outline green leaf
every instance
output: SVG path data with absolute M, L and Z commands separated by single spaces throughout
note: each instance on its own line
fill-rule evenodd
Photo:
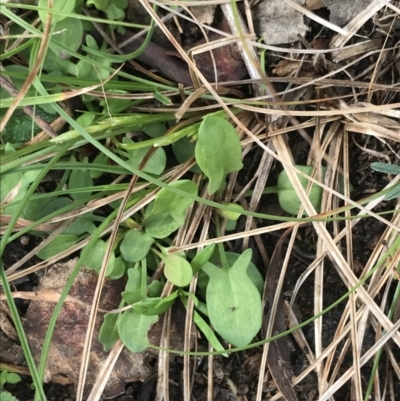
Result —
M 371 163 L 370 167 L 375 171 L 384 173 L 396 175 L 400 174 L 400 166 L 396 165 L 389 164 L 385 163 L 375 162 L 373 163 Z
M 298 214 L 302 204 L 285 170 L 284 170 L 278 175 L 277 188 L 277 192 L 280 206 L 288 213 L 295 215 Z M 318 213 L 321 208 L 322 194 L 323 188 L 313 183 L 308 196 L 313 206 Z M 312 173 L 314 168 L 311 166 L 306 166 L 296 165 L 295 167 L 302 172 L 310 176 Z M 309 181 L 307 178 L 299 175 L 299 180 L 303 188 L 306 189 L 308 185 Z M 325 174 L 326 168 L 323 168 L 323 174 Z
M 90 174 L 90 171 L 85 169 L 75 169 L 71 171 L 69 179 L 69 189 L 82 189 L 93 186 L 93 179 Z M 80 200 L 86 198 L 91 195 L 91 190 L 86 192 L 76 193 L 71 193 L 71 197 L 75 200 Z
M 228 211 L 224 209 L 217 209 L 218 213 L 223 217 L 226 219 L 230 220 L 237 221 L 241 215 L 244 209 L 241 205 L 235 203 L 231 203 L 223 202 L 223 204 L 228 206 L 237 210 L 237 212 L 229 211 L 231 210 Z
M 36 253 L 36 256 L 41 259 L 45 260 L 57 255 L 62 252 L 68 249 L 77 243 L 79 238 L 74 235 L 65 235 L 61 234 L 53 239 L 53 240 Z
M 44 199 L 31 200 L 28 204 L 26 208 L 23 213 L 23 218 L 34 221 L 41 219 L 71 204 L 72 203 L 71 199 L 66 197 L 61 196 L 50 200 Z M 67 233 L 70 234 L 78 235 L 72 232 Z M 66 234 L 67 232 L 63 232 Z
M 193 272 L 190 263 L 182 257 L 176 254 L 169 254 L 165 256 L 161 256 L 165 264 L 164 273 L 165 276 L 170 282 L 179 287 L 184 287 L 190 284 L 191 280 L 193 276 Z
M 220 117 L 208 115 L 203 120 L 200 126 L 195 151 L 196 160 L 200 168 L 209 179 L 208 193 L 211 195 L 218 191 L 224 184 L 226 175 L 232 172 L 240 170 L 243 166 L 241 159 L 241 146 L 239 137 L 234 127 L 227 121 Z
M 107 269 L 106 273 L 106 277 L 107 277 L 113 280 L 116 280 L 122 277 L 125 273 L 126 268 L 123 260 L 121 256 L 120 256 L 116 258 L 115 257 L 114 263 L 109 263 Z
M 94 217 L 93 217 L 92 213 L 87 213 L 87 214 L 80 216 L 68 226 L 64 232 L 66 234 L 68 234 L 81 235 L 85 233 L 88 233 L 93 234 L 97 227 L 96 226 L 93 222 Z
M 64 48 L 58 45 L 58 43 L 66 47 L 71 51 L 76 52 L 79 48 L 82 42 L 83 36 L 83 28 L 82 23 L 79 19 L 75 18 L 66 18 L 56 24 L 54 28 L 54 33 L 52 36 L 57 43 L 57 44 L 50 40 L 49 46 L 51 50 L 60 58 L 64 60 L 70 58 L 71 54 L 66 52 Z
M 165 170 L 167 159 L 166 154 L 163 148 L 159 147 L 155 151 L 147 162 L 145 166 L 142 171 L 153 174 L 159 175 Z M 146 147 L 127 151 L 129 154 L 128 164 L 137 169 L 151 148 L 152 147 Z M 125 137 L 123 143 L 135 143 L 126 137 Z
M 158 280 L 153 280 L 147 287 L 147 291 L 148 297 L 152 298 L 159 297 L 161 294 L 163 290 L 163 286 L 162 283 Z
M 191 158 L 195 156 L 195 149 L 196 145 L 190 137 L 186 136 L 177 141 L 173 142 L 172 147 L 175 156 L 178 162 L 182 164 Z M 201 173 L 201 170 L 196 163 L 190 170 L 194 173 Z
M 181 226 L 184 222 L 187 208 L 193 203 L 192 199 L 171 192 L 164 188 L 159 191 L 154 200 L 149 206 L 146 211 L 146 216 L 144 222 L 145 229 L 147 234 L 154 238 L 165 238 Z M 181 180 L 168 184 L 171 186 L 193 195 L 197 195 L 197 186 L 194 182 L 187 180 Z
M 88 268 L 97 270 L 101 267 L 103 260 L 105 256 L 106 247 L 107 245 L 105 241 L 101 239 L 98 239 L 92 247 L 91 249 L 81 261 Z
M 396 199 L 394 198 L 400 197 L 400 184 L 397 184 L 387 193 L 384 199 L 387 200 Z
M 0 396 L 0 401 L 18 401 L 18 399 L 13 396 L 10 392 L 6 391 L 1 391 Z
M 247 274 L 247 269 L 251 259 L 252 254 L 251 250 L 246 250 L 237 260 L 233 266 L 229 269 L 219 268 L 208 261 L 203 267 L 203 269 L 210 279 L 206 292 L 207 308 L 210 320 L 216 331 L 227 341 L 235 346 L 240 347 L 249 344 L 261 328 L 262 318 L 262 312 L 261 297 L 257 288 Z
M 146 257 L 151 247 L 154 242 L 154 238 L 153 238 L 146 233 L 142 231 L 131 229 L 125 235 L 120 245 L 121 254 L 125 260 L 133 263 L 138 262 Z
M 129 305 L 131 305 L 142 300 L 143 297 L 141 293 L 141 271 L 135 268 L 136 269 L 128 269 L 128 280 L 125 287 L 125 291 L 121 295 L 125 302 Z
M 18 173 L 6 174 L 4 180 L 2 179 L 0 184 L 1 186 L 1 198 L 5 197 L 13 190 L 15 195 L 12 199 L 14 202 L 21 201 L 25 196 L 28 191 L 30 185 L 37 177 L 40 173 L 40 170 L 31 170 L 33 171 L 28 171 L 22 174 L 22 178 Z M 5 207 L 5 214 L 13 216 L 16 212 L 19 207 L 19 204 L 14 204 Z
M 203 249 L 195 255 L 195 256 L 191 262 L 192 270 L 193 270 L 193 274 L 197 273 L 202 267 L 211 257 L 215 249 L 215 244 L 210 244 Z
M 103 11 L 108 7 L 109 3 L 110 0 L 87 0 L 86 5 L 89 6 L 94 5 L 98 11 Z
M 133 309 L 139 313 L 146 315 L 159 315 L 170 309 L 174 302 L 177 296 L 177 292 L 171 293 L 168 300 L 164 302 L 159 302 L 164 300 L 164 298 L 157 297 L 155 298 L 149 298 L 145 300 L 137 302 L 138 303 L 133 304 Z M 173 295 L 173 297 L 170 296 Z
M 149 345 L 147 334 L 150 327 L 158 321 L 158 315 L 143 315 L 132 309 L 127 311 L 123 312 L 118 322 L 118 330 L 121 340 L 124 344 L 131 352 L 138 353 L 147 349 Z
M 76 1 L 72 0 L 64 1 L 66 0 L 53 0 L 53 6 L 52 10 L 61 11 L 67 13 L 71 13 L 75 10 Z M 52 26 L 68 17 L 63 15 L 62 15 L 58 15 L 52 14 Z M 38 13 L 42 23 L 46 22 L 48 11 L 46 10 L 39 10 Z M 39 0 L 38 5 L 39 7 L 48 9 L 48 0 Z
M 110 313 L 105 313 L 104 320 L 100 329 L 99 334 L 99 341 L 103 346 L 105 353 L 111 350 L 115 343 L 119 338 L 118 330 L 117 326 L 118 314 Z
M 19 374 L 12 372 L 8 372 L 7 377 L 7 383 L 11 384 L 15 384 L 21 381 L 21 376 Z
M 161 123 L 155 123 L 153 124 L 148 125 L 144 127 L 143 128 L 143 132 L 147 135 L 152 138 L 157 138 L 161 136 L 165 133 L 167 129 L 165 125 Z

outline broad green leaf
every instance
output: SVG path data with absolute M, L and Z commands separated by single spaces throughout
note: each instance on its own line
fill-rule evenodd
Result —
M 146 257 L 151 247 L 154 242 L 154 238 L 150 236 L 146 233 L 142 231 L 131 229 L 125 235 L 120 245 L 121 254 L 125 260 L 133 263 L 138 262 Z
M 147 294 L 149 298 L 153 298 L 160 297 L 161 293 L 162 293 L 163 287 L 162 283 L 158 280 L 153 280 L 147 287 Z
M 90 171 L 85 169 L 78 169 L 76 170 L 72 170 L 69 179 L 69 189 L 82 189 L 93 186 L 93 179 L 90 174 Z M 71 193 L 71 197 L 75 200 L 80 200 L 87 197 L 91 195 L 91 190 L 86 192 L 76 193 Z
M 128 280 L 125 287 L 125 291 L 121 294 L 124 301 L 129 305 L 131 305 L 142 300 L 143 297 L 141 293 L 141 271 L 135 268 L 133 269 L 128 269 Z
M 131 352 L 138 353 L 147 349 L 149 345 L 147 335 L 149 328 L 159 320 L 157 315 L 152 316 L 144 315 L 131 309 L 122 313 L 121 317 L 118 321 L 118 331 L 121 340 L 124 344 Z
M 119 338 L 118 330 L 117 325 L 117 320 L 119 315 L 117 314 L 105 313 L 104 320 L 101 326 L 99 333 L 99 341 L 103 346 L 105 353 L 111 350 L 115 343 Z
M 193 272 L 190 263 L 182 257 L 176 254 L 169 254 L 162 258 L 165 264 L 164 271 L 165 276 L 170 282 L 179 287 L 183 287 L 189 285 L 193 276 Z
M 107 163 L 109 159 L 108 156 L 101 152 L 95 157 L 94 161 L 93 159 L 93 164 L 104 164 L 104 168 L 106 168 Z M 93 179 L 101 177 L 103 175 L 104 171 L 98 170 L 90 170 L 90 175 Z
M 104 258 L 107 245 L 105 241 L 101 239 L 98 239 L 92 247 L 91 249 L 82 260 L 82 263 L 88 268 L 98 270 L 101 266 Z
M 103 11 L 108 7 L 110 0 L 87 0 L 86 3 L 87 7 L 88 6 L 94 5 L 98 11 Z
M 56 42 L 66 47 L 71 51 L 76 52 L 79 48 L 82 42 L 83 36 L 83 28 L 82 23 L 79 19 L 75 18 L 66 18 L 56 24 L 54 28 L 54 33 L 52 36 Z M 50 41 L 49 46 L 51 50 L 60 58 L 64 60 L 68 59 L 72 56 L 64 50 L 65 49 L 60 46 L 52 41 Z
M 18 399 L 13 396 L 10 392 L 3 390 L 0 393 L 0 401 L 18 401 Z
M 202 268 L 210 279 L 206 292 L 207 308 L 210 320 L 216 331 L 228 342 L 238 347 L 248 345 L 261 328 L 262 318 L 262 310 L 261 297 L 257 288 L 248 276 L 247 271 L 251 259 L 252 251 L 247 249 L 237 260 L 233 266 L 229 269 L 219 268 L 208 261 Z
M 172 147 L 175 156 L 178 162 L 182 164 L 191 158 L 195 156 L 195 150 L 196 144 L 188 137 L 186 136 L 177 141 L 173 142 Z M 195 173 L 201 173 L 201 170 L 197 164 L 196 164 L 189 170 Z
M 154 201 L 149 206 L 146 211 L 146 216 L 144 222 L 145 229 L 147 234 L 154 238 L 165 238 L 181 226 L 184 222 L 187 208 L 194 202 L 191 199 L 171 192 L 163 188 L 156 196 Z M 181 180 L 168 184 L 192 195 L 197 195 L 197 186 L 194 182 L 187 180 Z
M 31 184 L 37 177 L 40 173 L 40 170 L 31 170 L 33 171 L 28 171 L 22 174 L 22 178 L 19 174 L 15 173 L 5 175 L 5 179 L 1 181 L 1 188 L 2 198 L 7 196 L 11 191 L 15 191 L 12 198 L 13 202 L 21 201 L 25 196 Z M 14 215 L 19 207 L 19 204 L 11 204 L 5 207 L 5 214 L 10 215 Z
M 228 203 L 224 202 L 223 204 L 228 206 L 237 210 L 237 212 L 234 212 L 229 210 L 221 209 L 217 209 L 218 213 L 223 217 L 226 219 L 230 220 L 237 221 L 241 215 L 244 209 L 241 205 L 234 203 Z
M 109 262 L 106 273 L 106 277 L 107 277 L 113 280 L 116 280 L 122 277 L 125 273 L 126 268 L 123 260 L 121 256 L 120 256 L 116 258 L 114 257 L 115 259 L 113 263 L 109 263 L 112 261 Z
M 152 138 L 157 138 L 161 136 L 165 133 L 167 129 L 165 125 L 161 123 L 155 123 L 153 124 L 148 125 L 144 127 L 143 128 L 143 132 L 147 135 Z
M 247 274 L 259 291 L 262 295 L 264 284 L 264 280 L 261 274 L 253 262 L 249 262 L 247 270 Z M 237 253 L 229 252 L 225 252 L 226 259 L 230 268 L 234 265 L 241 255 Z M 217 250 L 210 259 L 210 263 L 211 262 L 221 267 L 221 262 L 219 253 Z
M 239 171 L 243 166 L 241 159 L 241 144 L 238 134 L 233 126 L 223 118 L 210 115 L 204 118 L 200 126 L 195 151 L 196 160 L 200 168 L 209 179 L 208 192 L 211 195 L 218 191 L 224 184 L 226 175 L 232 172 Z
M 26 208 L 23 213 L 23 218 L 34 221 L 41 219 L 48 215 L 58 211 L 63 208 L 70 205 L 72 203 L 72 199 L 62 196 L 50 199 L 38 199 L 29 201 Z M 64 234 L 69 234 L 80 235 L 73 232 L 64 232 Z
M 168 237 L 172 233 L 178 229 L 184 222 L 175 220 L 173 216 L 167 213 L 160 213 L 155 215 L 150 215 L 145 221 L 145 229 L 147 234 L 152 237 L 158 239 L 162 239 Z M 183 219 L 185 214 L 185 210 L 183 213 Z
M 166 166 L 167 157 L 165 152 L 163 148 L 159 147 L 155 151 L 147 162 L 145 166 L 142 171 L 156 175 L 160 175 L 164 170 Z M 146 147 L 144 148 L 134 149 L 128 151 L 129 155 L 128 164 L 135 168 L 139 168 L 140 164 L 147 154 L 152 147 Z M 133 141 L 125 137 L 123 143 L 134 143 Z
M 93 217 L 92 213 L 87 213 L 87 214 L 80 216 L 74 221 L 70 224 L 64 232 L 66 234 L 82 235 L 82 234 L 86 233 L 93 234 L 97 227 L 96 226 L 93 222 L 94 217 Z
M 8 372 L 7 377 L 7 383 L 11 384 L 15 384 L 21 381 L 21 376 L 19 374 L 12 372 Z
M 88 55 L 83 59 L 78 62 L 76 66 L 76 74 L 78 78 L 100 80 L 98 79 L 105 80 L 110 76 L 110 71 L 107 69 L 112 65 L 112 60 L 106 57 L 102 57 L 89 53 L 91 48 L 92 49 L 98 52 L 99 48 L 95 39 L 90 35 L 86 35 L 86 42 L 88 49 Z M 93 68 L 93 64 L 91 63 L 91 59 L 92 59 L 102 64 L 106 68 L 99 67 Z
M 4 174 L 0 176 L 0 183 L 1 187 L 0 196 L 1 203 L 8 196 L 8 203 L 12 201 L 17 196 L 21 189 L 23 173 L 21 172 L 15 172 L 8 174 Z M 14 195 L 10 196 L 13 190 Z
M 76 0 L 53 0 L 53 5 L 52 10 L 62 11 L 66 13 L 71 13 L 75 10 Z M 42 23 L 46 23 L 48 11 L 48 0 L 38 0 L 38 6 L 42 8 L 46 8 L 47 10 L 39 10 L 38 13 Z M 63 15 L 53 14 L 52 17 L 52 26 L 68 17 Z
M 285 170 L 284 170 L 278 175 L 277 188 L 277 192 L 280 206 L 288 213 L 295 215 L 298 214 L 302 204 Z M 313 184 L 309 193 L 309 198 L 316 211 L 319 212 L 321 207 L 322 195 L 322 187 Z M 308 175 L 312 174 L 314 168 L 311 166 L 306 166 L 296 165 L 295 167 L 299 170 Z M 301 184 L 304 189 L 308 187 L 309 179 L 299 175 L 298 177 Z M 326 169 L 323 167 L 323 174 L 325 174 Z
M 61 234 L 53 239 L 53 240 L 36 253 L 36 256 L 43 260 L 45 260 L 57 255 L 62 252 L 66 250 L 77 243 L 79 238 L 74 235 L 65 235 Z
M 175 214 L 180 216 L 182 211 L 187 209 L 194 201 L 190 198 L 174 193 L 164 188 L 158 192 L 155 198 L 151 214 L 155 215 L 159 213 L 168 213 L 174 216 Z M 197 195 L 198 190 L 197 186 L 193 181 L 187 180 L 181 180 L 170 183 L 169 186 L 180 190 L 186 192 L 191 195 Z

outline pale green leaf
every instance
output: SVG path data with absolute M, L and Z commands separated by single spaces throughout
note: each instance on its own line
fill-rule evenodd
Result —
M 210 115 L 205 117 L 200 126 L 195 151 L 196 160 L 200 168 L 209 179 L 208 191 L 210 195 L 221 189 L 225 181 L 226 175 L 232 172 L 239 171 L 243 166 L 241 159 L 241 146 L 238 134 L 233 126 L 223 118 Z
M 176 254 L 168 254 L 163 258 L 165 265 L 164 269 L 164 273 L 165 277 L 175 285 L 179 287 L 183 287 L 189 285 L 193 276 L 193 272 L 190 263 L 182 257 Z
M 120 245 L 121 254 L 125 260 L 134 263 L 139 261 L 145 258 L 154 242 L 154 238 L 150 236 L 146 233 L 142 231 L 131 229 L 125 235 Z
M 99 341 L 103 346 L 105 353 L 111 350 L 115 343 L 119 338 L 118 330 L 117 325 L 118 314 L 112 314 L 108 313 L 104 315 L 104 320 L 101 326 L 99 333 Z
M 52 10 L 55 11 L 55 10 L 64 12 L 65 13 L 71 13 L 75 10 L 76 0 L 53 0 L 53 5 Z M 46 23 L 47 15 L 49 10 L 48 7 L 48 0 L 38 0 L 38 6 L 47 10 L 39 10 L 38 13 L 42 23 Z M 64 15 L 52 14 L 52 26 L 59 22 L 68 17 Z
M 131 309 L 122 313 L 122 314 L 118 322 L 118 331 L 121 339 L 124 344 L 131 352 L 138 353 L 147 349 L 149 345 L 147 334 L 150 327 L 158 321 L 158 315 L 144 315 Z
M 210 320 L 216 331 L 227 341 L 237 347 L 244 346 L 250 343 L 261 328 L 262 314 L 261 296 L 256 287 L 247 274 L 247 269 L 250 262 L 252 253 L 251 250 L 246 250 L 237 260 L 233 266 L 229 269 L 219 268 L 208 261 L 202 268 L 210 278 L 206 291 L 207 309 Z
M 45 260 L 57 255 L 62 252 L 68 249 L 74 245 L 78 242 L 78 237 L 74 235 L 65 235 L 61 234 L 55 238 L 36 253 L 36 256 L 43 260 Z

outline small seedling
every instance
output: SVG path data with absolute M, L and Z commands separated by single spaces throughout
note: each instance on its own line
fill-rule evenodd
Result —
M 302 205 L 301 201 L 292 185 L 292 184 L 285 170 L 283 170 L 278 176 L 277 186 L 273 187 L 269 187 L 264 190 L 264 194 L 274 193 L 278 195 L 279 204 L 283 210 L 290 214 L 297 215 L 299 212 Z M 320 212 L 321 206 L 323 188 L 313 183 L 308 195 L 310 201 L 317 212 Z M 312 166 L 308 166 L 296 165 L 295 167 L 302 172 L 310 176 L 314 169 Z M 309 180 L 303 176 L 299 176 L 299 180 L 304 189 L 308 187 Z M 340 182 L 340 192 L 343 192 L 343 180 L 341 177 Z M 325 166 L 321 169 L 325 176 L 326 170 Z
M 0 376 L 0 401 L 18 401 L 10 392 L 6 391 L 3 389 L 5 384 L 15 384 L 21 381 L 21 377 L 19 374 L 11 372 L 5 371 L 1 371 Z

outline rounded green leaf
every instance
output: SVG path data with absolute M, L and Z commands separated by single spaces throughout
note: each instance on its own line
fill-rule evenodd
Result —
M 120 245 L 120 251 L 123 258 L 129 262 L 133 263 L 138 262 L 146 257 L 151 247 L 154 242 L 154 238 L 142 231 L 131 229 L 125 235 Z
M 71 54 L 69 53 L 62 47 L 60 45 L 67 47 L 70 51 L 76 52 L 79 48 L 82 42 L 83 36 L 83 27 L 82 23 L 79 19 L 75 18 L 66 18 L 56 24 L 54 28 L 54 35 L 52 35 L 52 40 L 49 45 L 50 49 L 59 57 L 64 60 L 70 58 Z
M 209 262 L 204 265 L 203 269 L 210 279 L 206 291 L 207 309 L 210 320 L 216 331 L 227 341 L 235 346 L 240 347 L 249 344 L 261 328 L 262 318 L 262 310 L 261 297 L 259 291 L 250 278 L 247 273 L 248 266 L 250 262 L 252 253 L 251 250 L 247 250 L 241 254 L 232 267 L 227 269 L 218 267 Z
M 113 280 L 116 280 L 122 277 L 125 273 L 126 268 L 123 260 L 121 256 L 120 256 L 116 258 L 115 257 L 114 263 L 109 263 L 107 269 L 106 273 L 106 277 L 107 277 Z
M 195 150 L 196 144 L 188 137 L 186 136 L 173 143 L 172 146 L 173 151 L 176 158 L 179 163 L 184 163 L 191 158 L 195 156 Z M 197 164 L 189 170 L 195 173 L 201 173 L 201 170 Z
M 157 315 L 152 316 L 144 315 L 130 308 L 130 310 L 123 312 L 118 322 L 118 332 L 122 342 L 131 352 L 138 353 L 147 349 L 149 345 L 147 333 L 151 326 L 159 320 Z
M 90 174 L 90 171 L 85 169 L 72 170 L 69 179 L 69 189 L 80 189 L 84 190 L 85 188 L 93 186 L 93 179 Z M 71 193 L 71 197 L 75 200 L 79 200 L 87 197 L 91 195 L 91 191 L 85 191 L 77 193 Z
M 163 148 L 159 147 L 152 155 L 142 170 L 144 172 L 159 175 L 165 170 L 166 164 L 167 159 L 166 154 Z M 142 148 L 131 150 L 128 152 L 130 156 L 128 161 L 128 164 L 137 169 L 142 161 L 144 159 L 151 147 Z
M 56 237 L 43 248 L 36 253 L 39 258 L 45 260 L 57 255 L 62 252 L 68 249 L 74 245 L 78 242 L 78 237 L 74 235 L 60 235 Z
M 243 166 L 241 159 L 242 155 L 241 145 L 239 137 L 233 125 L 223 118 L 215 116 L 209 115 L 205 117 L 200 126 L 195 151 L 196 160 L 200 168 L 209 179 L 208 193 L 211 195 L 218 191 L 223 185 L 227 174 L 235 171 L 239 171 Z
M 61 11 L 65 13 L 71 13 L 75 10 L 76 0 L 53 0 L 53 6 L 52 11 Z M 38 6 L 47 10 L 39 10 L 38 13 L 42 23 L 46 23 L 47 16 L 49 11 L 48 6 L 48 0 L 38 0 Z M 67 15 L 63 15 L 53 14 L 52 17 L 52 25 L 57 23 L 68 17 Z
M 283 210 L 291 214 L 296 215 L 298 214 L 302 204 L 285 170 L 283 170 L 278 176 L 277 187 L 277 191 L 279 203 Z M 313 184 L 311 188 L 308 196 L 313 206 L 318 213 L 320 211 L 322 198 L 322 187 Z M 313 171 L 313 166 L 306 166 L 296 165 L 295 167 L 302 172 L 310 176 Z M 301 184 L 304 189 L 308 187 L 309 179 L 299 175 L 298 177 Z M 323 168 L 323 174 L 325 174 L 326 168 Z
M 100 268 L 105 255 L 106 247 L 107 246 L 105 241 L 101 239 L 98 239 L 95 243 L 90 250 L 82 260 L 82 263 L 87 267 L 96 270 Z M 82 252 L 83 254 L 83 249 Z
M 191 280 L 193 276 L 193 272 L 190 263 L 182 257 L 176 254 L 168 254 L 164 259 L 165 266 L 164 271 L 165 276 L 170 282 L 179 287 L 184 287 L 190 284 Z

